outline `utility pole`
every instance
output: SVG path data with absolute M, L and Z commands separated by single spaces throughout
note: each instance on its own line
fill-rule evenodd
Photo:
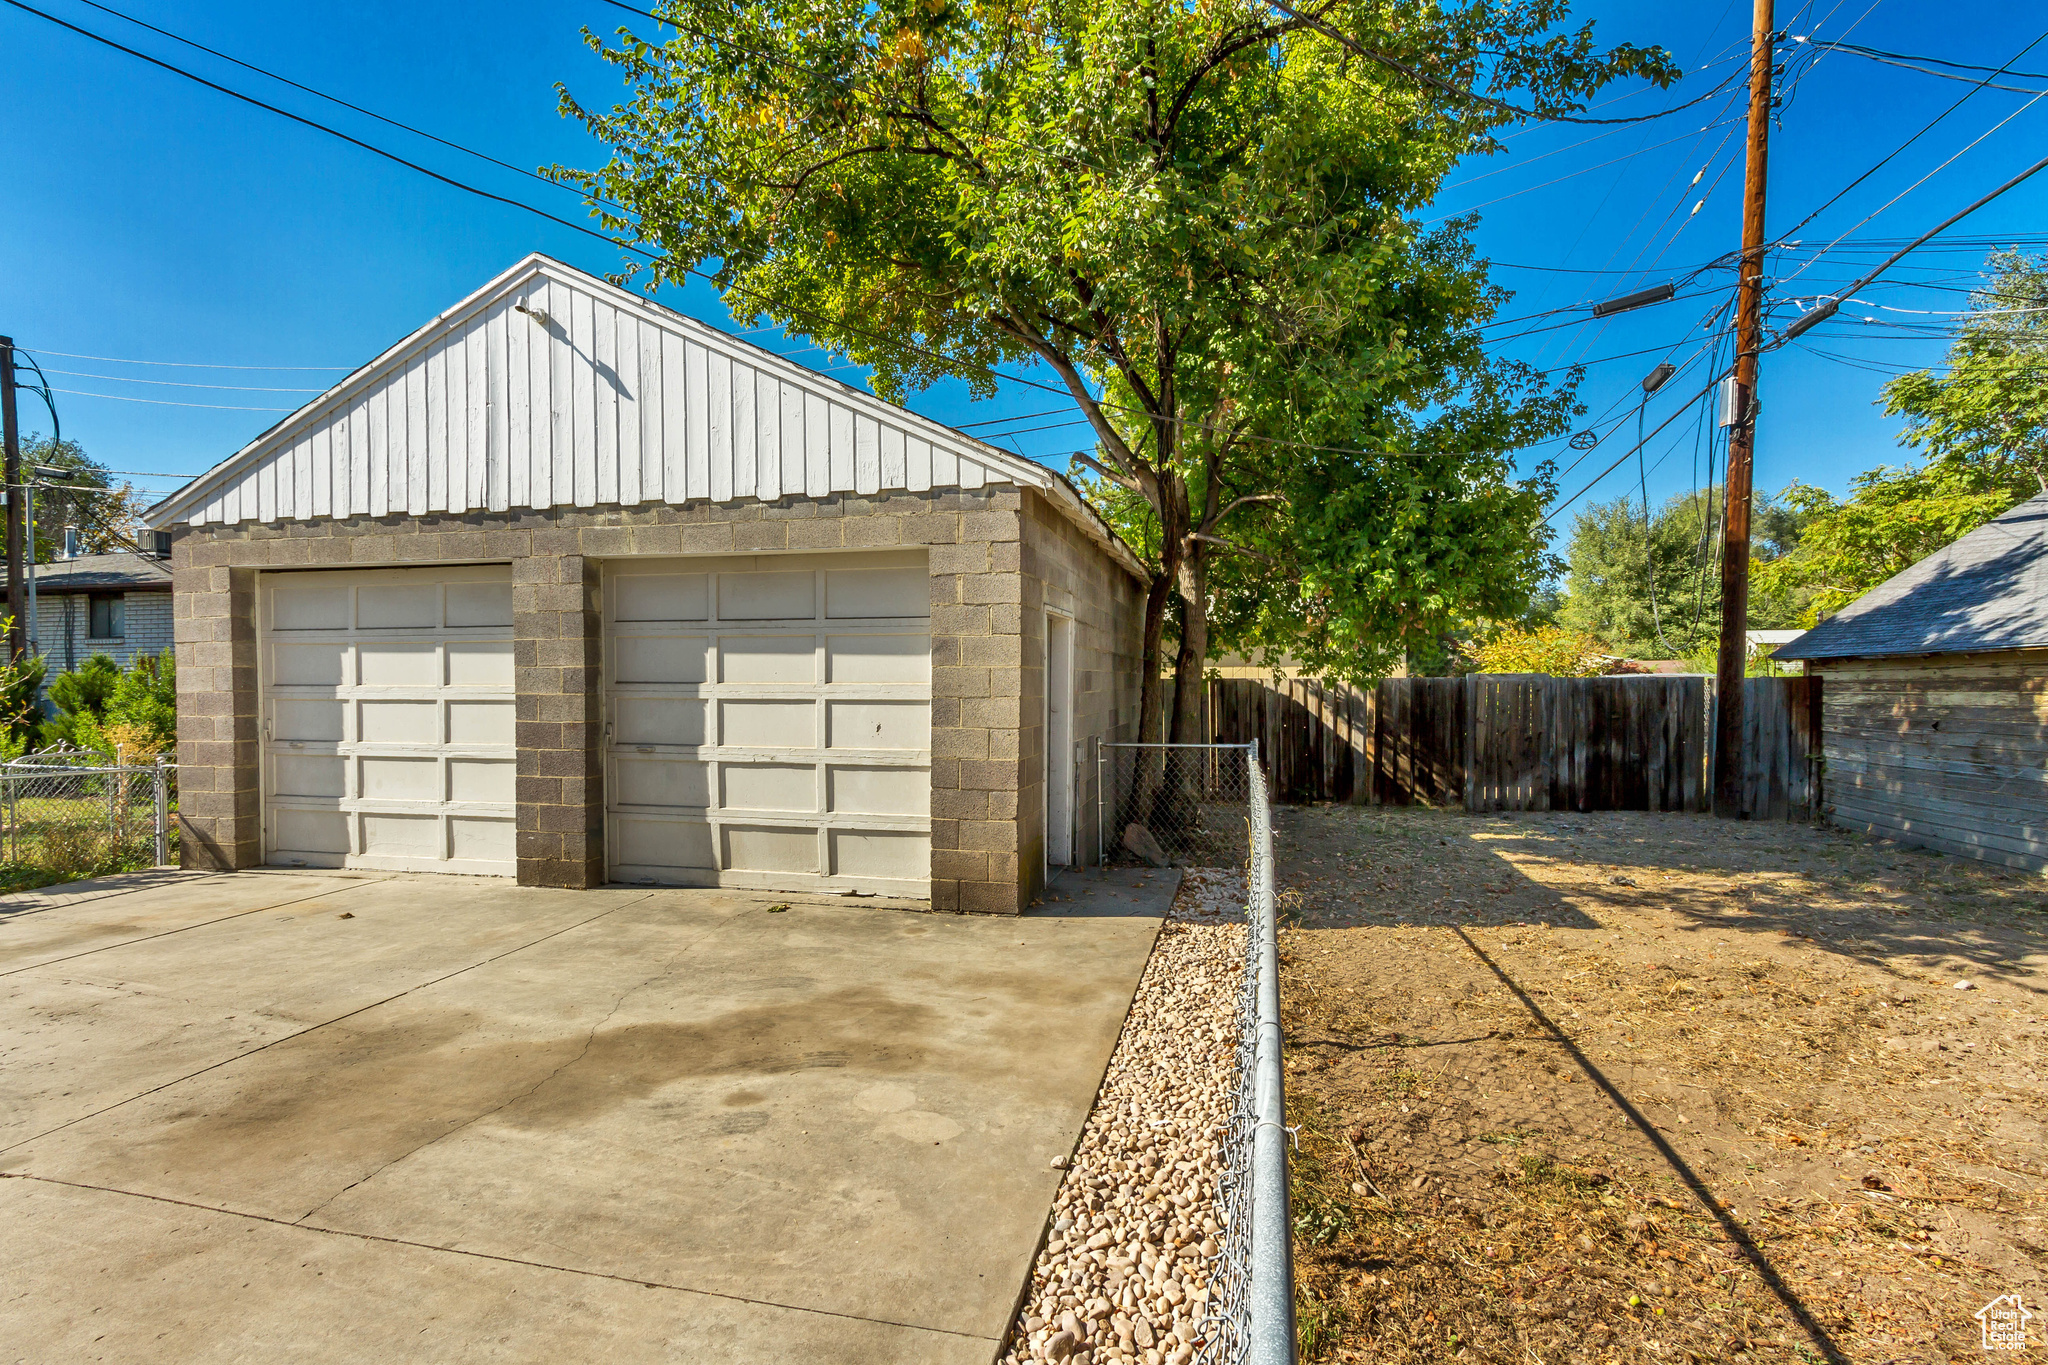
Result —
M 4 439 L 5 514 L 6 518 L 5 549 L 7 563 L 8 661 L 20 661 L 26 650 L 24 581 L 23 572 L 24 518 L 24 481 L 22 475 L 14 348 L 11 337 L 0 336 L 0 439 Z
M 1724 818 L 1742 818 L 1744 701 L 1747 646 L 1752 480 L 1758 363 L 1762 340 L 1762 307 L 1768 131 L 1773 102 L 1774 32 L 1773 0 L 1754 0 L 1742 247 L 1736 316 L 1735 421 L 1730 429 L 1725 490 L 1724 543 L 1721 577 L 1721 623 L 1717 669 L 1717 703 L 1713 790 L 1713 813 Z

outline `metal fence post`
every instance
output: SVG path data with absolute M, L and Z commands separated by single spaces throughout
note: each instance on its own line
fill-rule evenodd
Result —
M 1106 866 L 1107 856 L 1105 821 L 1106 781 L 1105 752 L 1100 735 L 1094 737 L 1097 774 L 1097 817 L 1098 867 Z
M 1256 972 L 1255 1120 L 1253 1129 L 1248 1362 L 1252 1365 L 1295 1365 L 1296 1351 L 1287 1147 L 1290 1137 L 1285 1120 L 1277 951 L 1277 905 L 1269 796 L 1255 740 L 1248 753 L 1253 825 L 1250 934 L 1254 935 Z
M 160 755 L 154 766 L 153 787 L 155 864 L 160 867 L 168 863 L 167 773 Z

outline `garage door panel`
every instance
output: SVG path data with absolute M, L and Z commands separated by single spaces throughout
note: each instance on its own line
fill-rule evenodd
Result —
M 515 704 L 509 699 L 502 702 L 474 700 L 454 700 L 447 703 L 448 725 L 448 743 L 464 746 L 512 746 L 516 740 Z
M 818 808 L 816 767 L 810 764 L 737 763 L 727 762 L 721 765 L 722 789 L 720 805 L 727 810 L 815 812 Z
M 346 759 L 338 755 L 285 754 L 277 757 L 271 767 L 271 795 L 338 798 L 346 794 Z
M 620 574 L 614 578 L 612 620 L 620 622 L 702 621 L 709 618 L 709 575 L 701 572 Z
M 357 593 L 356 624 L 359 629 L 373 630 L 378 629 L 433 628 L 441 626 L 441 589 L 439 584 L 393 584 L 360 586 Z
M 615 697 L 613 707 L 614 738 L 619 744 L 698 746 L 707 742 L 709 701 L 697 698 L 627 695 Z
M 757 825 L 727 825 L 722 828 L 723 848 L 722 869 L 751 872 L 814 875 L 820 871 L 817 831 L 809 826 L 796 828 Z
M 348 816 L 341 811 L 280 807 L 273 811 L 273 838 L 276 849 L 284 853 L 346 855 L 348 851 Z
M 724 746 L 756 748 L 816 748 L 817 719 L 815 702 L 800 700 L 726 700 L 721 703 L 721 722 L 719 743 Z
M 365 756 L 358 758 L 360 777 L 359 795 L 367 800 L 392 801 L 439 801 L 443 798 L 441 760 L 431 757 Z
M 631 635 L 621 634 L 614 638 L 614 680 L 621 683 L 660 684 L 701 684 L 709 678 L 709 636 Z
M 284 631 L 314 630 L 346 631 L 350 624 L 350 593 L 348 587 L 307 581 L 274 588 L 271 597 L 270 625 L 273 630 Z
M 360 741 L 369 744 L 437 744 L 442 740 L 439 701 L 424 699 L 377 699 L 357 702 Z
M 831 812 L 924 817 L 930 814 L 930 774 L 928 768 L 918 767 L 832 765 L 828 773 L 828 804 Z
M 726 621 L 807 620 L 815 618 L 815 573 L 801 571 L 719 573 L 717 591 L 719 619 Z
M 615 566 L 607 581 L 608 853 L 612 874 L 621 880 L 798 891 L 862 890 L 913 896 L 929 895 L 930 695 L 929 576 L 921 549 L 833 555 L 708 557 Z M 684 598 L 703 612 L 686 620 L 674 604 Z
M 371 638 L 357 648 L 359 683 L 365 686 L 419 688 L 432 689 L 441 679 L 440 645 L 430 641 L 400 641 Z
M 516 825 L 514 819 L 506 818 L 493 819 L 467 816 L 450 816 L 448 822 L 450 859 L 457 861 L 491 863 L 503 863 L 516 861 Z
M 817 681 L 815 637 L 809 635 L 743 636 L 726 635 L 720 638 L 719 649 L 722 682 L 748 684 L 808 684 Z
M 338 687 L 345 682 L 348 653 L 348 645 L 339 639 L 304 643 L 281 643 L 273 645 L 270 654 L 270 678 L 276 685 Z
M 835 876 L 864 879 L 903 878 L 905 868 L 930 866 L 930 843 L 928 834 L 847 829 L 835 829 L 830 832 L 832 871 Z
M 706 821 L 622 815 L 611 821 L 614 842 L 613 861 L 615 865 L 629 865 L 648 868 L 675 868 L 715 871 L 717 867 L 711 825 Z
M 832 619 L 863 619 L 928 617 L 930 592 L 928 569 L 921 565 L 866 569 L 828 569 L 825 573 L 826 618 Z
M 515 681 L 512 645 L 510 639 L 501 641 L 483 640 L 464 640 L 449 643 L 446 647 L 446 681 L 449 686 L 466 688 L 511 689 Z
M 499 627 L 509 628 L 513 623 L 513 599 L 511 585 L 507 582 L 450 583 L 446 588 L 446 625 L 454 628 Z
M 444 569 L 288 572 L 259 578 L 265 733 L 264 780 L 266 858 L 277 864 L 510 874 L 516 869 L 514 723 L 510 574 L 505 566 L 458 566 Z
M 452 801 L 510 805 L 514 803 L 516 790 L 516 761 L 509 759 L 484 759 L 452 756 L 447 762 L 448 778 L 448 799 Z
M 660 756 L 622 756 L 614 764 L 614 802 L 623 805 L 702 809 L 711 806 L 710 766 L 705 762 Z
M 930 726 L 928 701 L 839 701 L 828 702 L 830 745 L 833 749 L 901 750 L 923 750 L 929 747 Z
M 837 635 L 829 637 L 827 644 L 828 681 L 838 684 L 930 684 L 930 638 L 927 632 L 911 634 Z
M 369 857 L 414 860 L 445 860 L 446 855 L 442 835 L 441 816 L 425 814 L 374 813 L 361 813 L 361 853 Z
M 348 702 L 340 697 L 317 698 L 275 698 L 271 710 L 271 738 L 278 741 L 309 743 L 335 743 L 344 739 Z

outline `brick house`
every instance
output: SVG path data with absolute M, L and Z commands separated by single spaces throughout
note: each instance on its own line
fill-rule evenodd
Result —
M 1055 473 L 819 375 L 548 258 L 530 256 L 151 510 L 150 524 L 173 534 L 183 847 L 188 865 L 228 869 L 267 864 L 487 873 L 558 888 L 617 882 L 927 896 L 935 908 L 1016 913 L 1053 868 L 1094 859 L 1094 740 L 1135 737 L 1143 586 L 1139 562 Z
M 159 558 L 124 552 L 77 556 L 34 567 L 37 607 L 35 618 L 36 647 L 48 663 L 48 678 L 74 668 L 92 654 L 106 654 L 125 667 L 137 656 L 158 654 L 173 644 L 172 575 L 168 564 Z

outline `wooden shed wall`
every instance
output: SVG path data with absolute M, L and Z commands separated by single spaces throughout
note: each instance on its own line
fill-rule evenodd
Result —
M 2048 869 L 2048 649 L 1983 654 L 1814 662 L 1824 679 L 1823 723 L 1825 809 L 1832 823 L 1922 846 L 2031 870 Z

